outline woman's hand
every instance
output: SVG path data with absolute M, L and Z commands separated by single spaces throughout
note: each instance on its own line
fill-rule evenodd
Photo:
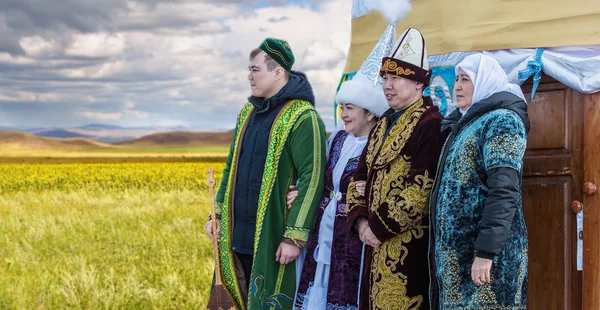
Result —
M 296 186 L 292 185 L 289 187 L 290 191 L 287 195 L 287 203 L 288 209 L 290 209 L 292 204 L 296 197 L 297 197 L 298 193 Z
M 358 193 L 362 196 L 364 196 L 365 192 L 366 181 L 355 181 L 355 187 Z
M 472 265 L 471 272 L 472 281 L 479 286 L 492 282 L 490 274 L 493 261 L 492 260 L 478 257 L 476 257 Z

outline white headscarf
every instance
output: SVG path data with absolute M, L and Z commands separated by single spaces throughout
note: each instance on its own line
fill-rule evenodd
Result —
M 519 85 L 510 83 L 505 72 L 497 61 L 492 57 L 479 53 L 466 56 L 455 68 L 455 74 L 458 75 L 459 69 L 463 69 L 474 84 L 474 91 L 471 103 L 475 104 L 487 98 L 496 93 L 504 91 L 511 92 L 525 101 L 524 95 Z M 463 114 L 467 111 L 461 111 Z

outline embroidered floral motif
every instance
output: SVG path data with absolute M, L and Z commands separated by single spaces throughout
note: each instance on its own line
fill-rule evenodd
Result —
M 366 201 L 364 196 L 360 195 L 356 189 L 356 185 L 353 177 L 349 184 L 348 189 L 348 194 L 346 202 L 347 202 L 347 212 L 349 212 L 353 209 L 357 207 L 362 207 L 366 206 Z
M 395 206 L 389 208 L 388 216 L 399 223 L 401 227 L 406 226 L 412 226 L 421 222 L 423 217 L 429 213 L 428 207 L 426 204 L 429 194 L 433 186 L 433 179 L 429 178 L 428 171 L 425 171 L 425 175 L 419 175 L 415 177 L 415 183 L 404 189 L 397 188 L 390 190 L 390 199 L 388 199 L 388 206 Z
M 371 277 L 372 281 L 371 292 L 371 301 L 374 309 L 415 310 L 420 309 L 424 297 L 422 295 L 412 296 L 407 296 L 407 289 L 408 281 L 407 276 L 401 272 L 396 270 L 395 266 L 402 264 L 402 260 L 408 255 L 408 251 L 402 240 L 402 236 L 397 236 L 386 242 L 384 242 L 380 248 L 374 249 L 371 270 Z
M 260 305 L 260 309 L 269 308 L 277 308 L 281 309 L 283 308 L 281 304 L 280 299 L 285 301 L 292 302 L 292 298 L 284 294 L 274 294 L 270 296 L 267 296 L 267 292 L 264 288 L 265 278 L 260 275 L 256 275 L 251 282 L 252 286 L 252 291 L 255 296 L 259 296 L 259 300 L 261 301 Z
M 403 149 L 406 142 L 410 137 L 414 129 L 421 118 L 421 115 L 431 107 L 423 107 L 423 99 L 420 100 L 407 109 L 399 118 L 396 123 L 401 125 L 394 125 L 383 143 L 379 152 L 377 160 L 374 167 L 375 169 L 379 169 L 396 159 L 398 154 Z M 387 126 L 387 118 L 383 118 Z
M 387 59 L 383 65 L 382 66 L 381 70 L 382 72 L 386 72 L 393 73 L 400 76 L 402 75 L 407 76 L 416 74 L 416 72 L 411 70 L 407 68 L 406 69 L 399 66 L 396 62 L 391 59 Z

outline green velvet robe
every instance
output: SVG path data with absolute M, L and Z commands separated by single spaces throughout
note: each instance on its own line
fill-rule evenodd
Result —
M 325 142 L 325 125 L 310 102 L 299 100 L 294 100 L 287 103 L 277 116 L 273 124 L 269 140 L 269 147 L 263 175 L 257 215 L 253 267 L 247 296 L 238 279 L 244 278 L 240 269 L 236 267 L 235 256 L 231 250 L 231 244 L 233 216 L 233 200 L 237 168 L 237 159 L 248 118 L 253 108 L 251 103 L 246 104 L 238 117 L 234 138 L 227 160 L 222 180 L 215 199 L 217 214 L 221 215 L 221 227 L 219 247 L 219 254 L 223 284 L 232 296 L 239 309 L 270 309 L 275 308 L 292 309 L 296 285 L 296 261 L 282 266 L 274 259 L 277 249 L 284 238 L 302 246 L 306 242 L 314 220 L 314 215 L 322 197 L 324 186 L 324 172 L 326 167 Z M 297 183 L 298 195 L 288 211 L 286 197 L 290 185 Z

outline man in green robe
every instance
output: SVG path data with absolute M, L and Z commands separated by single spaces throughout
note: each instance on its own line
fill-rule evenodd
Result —
M 324 171 L 326 166 L 325 145 L 325 127 L 314 106 L 314 93 L 304 73 L 293 71 L 294 57 L 288 43 L 283 40 L 267 38 L 259 47 L 250 53 L 249 78 L 252 94 L 238 116 L 233 142 L 230 149 L 220 186 L 215 198 L 219 240 L 219 254 L 223 284 L 233 298 L 238 309 L 256 309 L 271 308 L 292 309 L 297 282 L 296 275 L 296 260 L 308 237 L 324 188 Z M 286 206 L 286 194 L 291 185 L 296 185 L 299 193 L 290 210 Z M 205 227 L 211 236 L 212 228 L 210 220 Z

